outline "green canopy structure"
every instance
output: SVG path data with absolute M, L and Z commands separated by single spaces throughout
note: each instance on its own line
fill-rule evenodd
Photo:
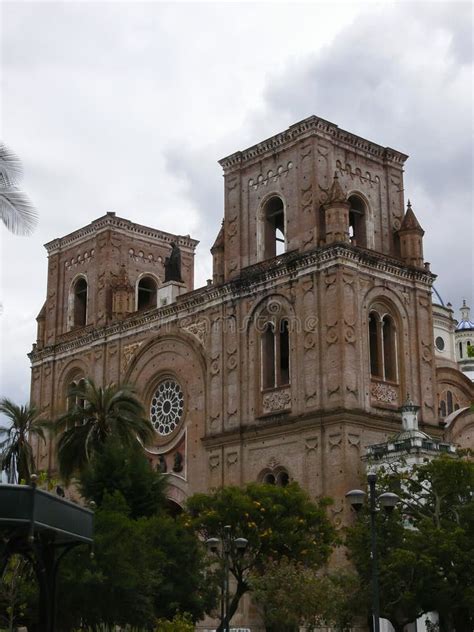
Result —
M 35 481 L 30 485 L 0 485 L 0 576 L 2 576 L 11 555 L 20 554 L 30 560 L 37 576 L 40 593 L 40 601 L 38 622 L 41 632 L 55 632 L 56 591 L 56 580 L 59 564 L 63 556 L 74 547 L 82 544 L 93 545 L 93 511 L 53 494 L 37 489 Z

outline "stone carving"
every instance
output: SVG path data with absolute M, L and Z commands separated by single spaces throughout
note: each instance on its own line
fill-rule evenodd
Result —
M 194 336 L 204 347 L 206 339 L 206 323 L 202 321 L 202 322 L 193 323 L 188 326 L 183 328 L 187 332 Z
M 349 445 L 359 447 L 360 445 L 360 436 L 352 433 L 349 433 L 347 438 L 348 440 Z
M 338 335 L 337 330 L 335 326 L 331 326 L 333 327 L 328 327 L 326 334 L 326 340 L 329 346 L 330 345 L 336 343 L 338 340 Z
M 219 466 L 220 462 L 220 458 L 218 454 L 214 454 L 209 456 L 209 465 L 211 470 L 214 469 Z
M 398 400 L 398 393 L 396 389 L 388 384 L 379 382 L 371 384 L 371 396 L 376 400 L 383 403 L 392 404 L 396 404 Z
M 181 275 L 181 253 L 179 248 L 175 242 L 171 242 L 171 252 L 169 257 L 165 258 L 164 266 L 165 270 L 165 283 L 169 281 L 175 281 L 181 283 L 183 282 Z
M 262 400 L 262 405 L 263 413 L 265 414 L 278 412 L 289 409 L 291 406 L 291 392 L 289 388 L 284 390 L 280 390 L 269 393 L 264 393 Z
M 238 461 L 238 453 L 236 452 L 232 452 L 227 454 L 227 464 L 230 466 L 236 464 Z
M 268 462 L 268 467 L 273 470 L 274 469 L 275 469 L 278 463 L 275 457 L 276 456 L 271 456 Z
M 307 350 L 314 348 L 315 344 L 315 335 L 312 333 L 308 333 L 305 335 L 304 342 L 304 348 Z
M 356 340 L 355 331 L 353 327 L 351 326 L 346 326 L 345 331 L 345 340 L 347 343 L 354 344 Z
M 122 371 L 125 371 L 129 365 L 133 357 L 140 347 L 143 345 L 143 341 L 138 341 L 124 346 L 123 350 L 122 365 Z M 112 353 L 112 350 L 109 350 L 109 353 Z
M 220 371 L 220 364 L 219 357 L 220 359 L 219 353 L 216 357 L 212 358 L 210 366 L 210 372 L 212 376 L 213 376 L 217 375 Z
M 317 437 L 313 437 L 315 438 L 308 438 L 305 442 L 305 448 L 307 452 L 309 452 L 316 451 L 318 447 L 319 443 L 319 441 Z
M 328 441 L 330 449 L 339 448 L 340 448 L 342 440 L 342 434 L 340 433 L 336 433 L 334 434 L 330 434 L 328 438 Z
M 249 188 L 256 190 L 261 186 L 267 186 L 271 182 L 276 182 L 283 176 L 287 176 L 289 172 L 293 167 L 293 164 L 290 160 L 285 167 L 283 165 L 279 165 L 275 171 L 269 170 L 265 176 L 263 174 L 259 174 L 256 179 L 251 178 L 248 183 Z

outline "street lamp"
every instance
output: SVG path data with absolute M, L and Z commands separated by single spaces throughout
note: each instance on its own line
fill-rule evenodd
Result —
M 377 510 L 377 500 L 386 512 L 392 512 L 400 498 L 395 494 L 390 492 L 385 492 L 376 498 L 376 488 L 377 475 L 374 473 L 369 473 L 367 478 L 369 489 L 369 499 L 371 538 L 372 581 L 372 608 L 373 632 L 380 632 L 380 619 L 379 596 L 378 573 L 378 562 L 376 532 L 376 525 L 375 521 Z M 364 504 L 366 496 L 365 492 L 359 489 L 355 489 L 348 492 L 346 496 L 354 510 L 358 512 Z
M 247 547 L 249 541 L 243 537 L 235 538 L 232 535 L 232 529 L 230 525 L 225 525 L 222 540 L 213 536 L 205 541 L 206 545 L 210 552 L 217 555 L 221 554 L 224 564 L 224 572 L 221 590 L 221 612 L 220 617 L 222 631 L 229 632 L 229 582 L 230 560 L 233 548 L 238 554 L 242 555 Z

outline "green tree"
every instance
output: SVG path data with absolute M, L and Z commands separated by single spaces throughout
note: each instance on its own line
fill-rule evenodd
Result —
M 32 233 L 37 223 L 37 216 L 36 212 L 28 198 L 17 186 L 23 174 L 22 164 L 19 159 L 4 143 L 0 143 L 0 219 L 9 231 L 18 235 L 28 235 Z
M 4 415 L 9 423 L 8 427 L 0 427 L 0 459 L 1 469 L 6 471 L 10 484 L 21 480 L 29 484 L 31 474 L 36 472 L 36 466 L 32 446 L 30 442 L 31 437 L 35 436 L 44 442 L 45 438 L 43 426 L 45 422 L 40 420 L 40 413 L 36 407 L 27 405 L 17 405 L 7 398 L 2 398 L 0 402 L 0 413 Z
M 129 449 L 125 449 L 112 437 L 104 444 L 85 467 L 80 476 L 80 489 L 83 497 L 95 502 L 97 506 L 101 506 L 105 495 L 120 491 L 129 507 L 131 518 L 148 517 L 165 510 L 166 503 L 165 491 L 166 487 L 166 477 L 151 468 L 148 461 L 144 456 L 142 446 L 135 446 Z
M 354 572 L 341 571 L 322 575 L 321 571 L 301 562 L 295 562 L 284 558 L 277 561 L 270 561 L 262 574 L 251 578 L 254 599 L 262 609 L 267 630 L 273 632 L 297 632 L 302 625 L 308 630 L 329 626 L 336 630 L 341 631 L 349 629 L 360 607 L 355 596 L 359 586 L 359 579 Z
M 396 630 L 401 630 L 404 624 L 431 610 L 438 611 L 441 618 L 441 629 L 447 631 L 467 632 L 472 630 L 474 619 L 474 462 L 459 458 L 442 457 L 410 470 L 392 468 L 379 478 L 382 489 L 391 484 L 402 500 L 399 507 L 390 518 L 381 512 L 377 517 L 377 532 L 379 547 L 381 614 L 391 621 Z M 347 543 L 357 569 L 366 583 L 370 582 L 369 535 L 368 514 L 363 514 L 348 534 Z
M 107 440 L 112 437 L 125 448 L 148 443 L 153 437 L 153 429 L 150 422 L 145 416 L 143 407 L 136 397 L 132 387 L 125 385 L 118 386 L 113 384 L 99 388 L 90 378 L 80 381 L 78 386 L 71 388 L 69 392 L 70 399 L 77 402 L 74 406 L 59 418 L 54 425 L 55 432 L 60 434 L 57 446 L 57 451 L 60 475 L 68 482 L 73 474 L 80 472 L 97 452 L 100 452 Z
M 250 574 L 259 575 L 263 573 L 269 560 L 277 560 L 285 557 L 292 560 L 320 566 L 326 562 L 335 541 L 335 532 L 326 515 L 327 499 L 313 503 L 304 491 L 295 483 L 283 487 L 253 483 L 244 488 L 224 487 L 212 494 L 196 494 L 188 500 L 189 523 L 204 540 L 210 537 L 224 538 L 224 525 L 232 525 L 232 537 L 245 537 L 248 541 L 248 546 L 243 556 L 233 546 L 230 552 L 230 571 L 235 579 L 235 591 L 231 599 L 229 613 L 232 618 L 242 596 L 251 589 Z M 222 630 L 222 623 L 218 630 Z

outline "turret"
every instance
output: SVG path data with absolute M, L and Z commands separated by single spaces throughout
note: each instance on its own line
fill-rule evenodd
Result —
M 408 199 L 407 209 L 398 233 L 400 241 L 400 254 L 405 263 L 411 266 L 422 268 L 424 267 L 423 248 L 423 240 L 424 231 L 420 225 L 412 209 L 410 201 Z
M 337 242 L 349 242 L 349 213 L 350 205 L 347 200 L 344 192 L 339 182 L 337 172 L 334 175 L 333 183 L 330 190 L 328 203 L 324 204 L 325 222 L 325 243 L 329 244 Z

